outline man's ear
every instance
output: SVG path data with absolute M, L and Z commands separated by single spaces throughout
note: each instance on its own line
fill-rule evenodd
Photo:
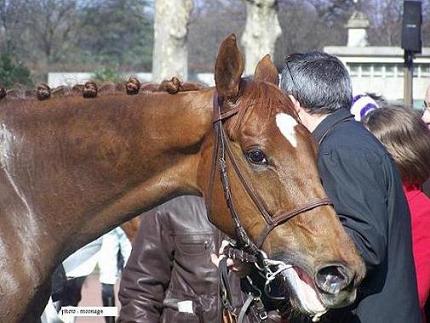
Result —
M 289 94 L 288 96 L 289 98 L 293 104 L 294 108 L 297 113 L 299 113 L 303 108 L 300 103 L 293 95 Z

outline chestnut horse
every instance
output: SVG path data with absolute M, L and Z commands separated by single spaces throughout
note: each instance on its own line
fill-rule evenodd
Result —
M 143 93 L 136 95 L 111 95 L 94 98 L 67 96 L 41 101 L 26 99 L 15 100 L 4 98 L 0 105 L 0 322 L 33 322 L 38 320 L 50 293 L 50 276 L 57 265 L 76 249 L 131 218 L 175 196 L 183 194 L 203 195 L 210 203 L 209 211 L 216 226 L 234 238 L 235 230 L 219 176 L 214 176 L 213 185 L 209 186 L 215 138 L 213 128 L 213 99 L 215 94 L 220 98 L 222 118 L 232 154 L 227 163 L 232 198 L 242 226 L 251 240 L 256 241 L 267 226 L 266 220 L 232 168 L 232 156 L 248 184 L 260 198 L 270 217 L 301 208 L 302 204 L 326 198 L 316 167 L 316 149 L 310 134 L 299 121 L 289 100 L 275 84 L 278 78 L 276 68 L 267 57 L 258 64 L 254 79 L 241 79 L 244 62 L 232 34 L 222 42 L 216 61 L 215 70 L 216 87 L 172 95 L 165 93 Z M 262 248 L 269 258 L 295 266 L 289 278 L 291 303 L 296 309 L 311 315 L 324 313 L 327 309 L 346 305 L 355 299 L 356 286 L 364 276 L 364 266 L 331 206 L 325 203 L 314 208 L 309 208 L 277 226 L 262 240 Z

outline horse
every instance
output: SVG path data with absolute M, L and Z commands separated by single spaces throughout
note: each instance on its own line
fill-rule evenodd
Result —
M 116 94 L 101 96 L 61 96 L 40 101 L 36 99 L 1 99 L 0 109 L 0 322 L 37 322 L 50 295 L 50 277 L 57 265 L 75 250 L 122 223 L 176 196 L 186 194 L 200 195 L 206 199 L 211 220 L 219 228 L 232 237 L 258 247 L 270 267 L 276 269 L 279 264 L 287 264 L 292 268 L 285 282 L 289 290 L 291 306 L 308 315 L 320 315 L 329 309 L 350 304 L 355 298 L 357 287 L 365 274 L 364 265 L 351 240 L 345 232 L 321 185 L 316 165 L 316 145 L 294 111 L 291 101 L 277 86 L 278 76 L 276 68 L 267 55 L 256 67 L 254 78 L 243 78 L 244 59 L 237 45 L 235 35 L 230 35 L 221 43 L 215 64 L 215 87 L 173 94 L 163 92 L 132 95 Z

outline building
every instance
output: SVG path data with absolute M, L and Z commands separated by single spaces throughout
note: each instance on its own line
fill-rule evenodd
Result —
M 336 56 L 345 64 L 349 71 L 351 76 L 354 94 L 366 92 L 372 92 L 384 96 L 387 100 L 399 102 L 403 101 L 404 89 L 403 91 L 404 60 L 403 56 L 405 51 L 399 47 L 385 47 L 367 46 L 367 29 L 369 22 L 362 12 L 355 12 L 351 17 L 346 27 L 348 28 L 348 41 L 347 46 L 330 46 L 324 47 L 324 51 L 328 53 Z M 430 82 L 430 48 L 423 48 L 422 53 L 415 56 L 414 63 L 414 69 L 413 88 L 414 104 L 416 108 L 422 107 L 425 91 Z

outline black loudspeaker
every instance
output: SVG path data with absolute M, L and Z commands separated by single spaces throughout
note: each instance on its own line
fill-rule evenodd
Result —
M 420 53 L 422 46 L 421 35 L 422 13 L 422 5 L 421 1 L 405 0 L 404 5 L 402 31 L 401 47 L 406 51 L 412 51 L 410 52 Z

